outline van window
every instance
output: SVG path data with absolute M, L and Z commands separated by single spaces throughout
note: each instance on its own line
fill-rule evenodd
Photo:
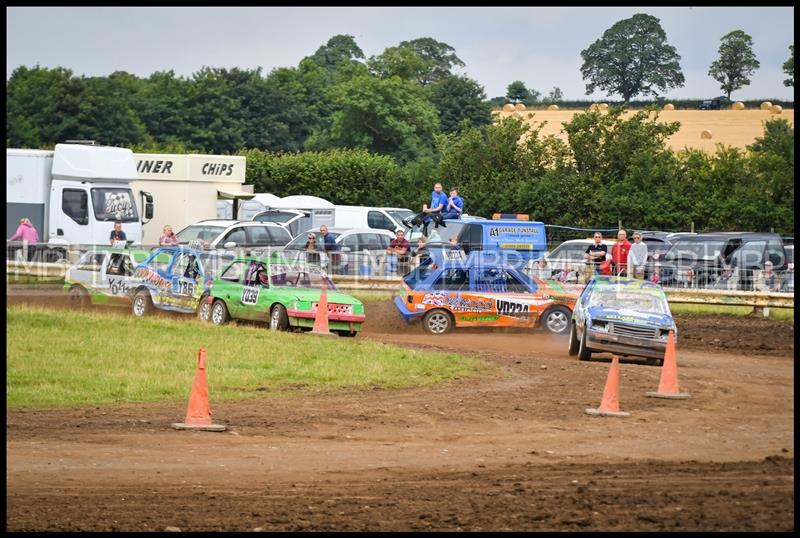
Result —
M 74 221 L 80 225 L 88 225 L 88 197 L 85 191 L 77 189 L 64 189 L 62 192 L 62 211 Z
M 482 246 L 483 232 L 482 226 L 478 224 L 471 224 L 468 228 L 468 232 L 463 235 L 467 236 L 463 238 L 461 243 L 465 251 L 468 252 L 471 250 L 481 250 Z
M 746 243 L 740 248 L 734 252 L 731 258 L 732 265 L 744 268 L 757 267 L 763 266 L 764 258 L 764 251 L 766 247 L 766 241 L 751 241 Z
M 385 229 L 391 231 L 393 231 L 396 227 L 392 221 L 385 215 L 381 212 L 377 211 L 368 211 L 368 227 L 378 229 Z
M 127 188 L 92 188 L 91 191 L 95 217 L 99 221 L 137 222 L 138 218 L 137 209 L 131 189 Z

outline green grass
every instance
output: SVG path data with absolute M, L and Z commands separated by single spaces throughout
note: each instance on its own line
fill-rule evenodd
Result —
M 343 289 L 343 291 L 355 297 L 363 302 L 368 301 L 392 301 L 395 295 L 396 291 L 370 290 L 349 290 Z M 400 287 L 398 284 L 398 290 Z
M 124 315 L 49 310 L 26 306 L 7 307 L 7 407 L 51 407 L 93 405 L 123 402 L 187 400 L 196 366 L 198 349 L 202 346 L 207 350 L 207 372 L 212 400 L 249 398 L 277 392 L 318 391 L 374 387 L 393 388 L 434 384 L 460 377 L 487 374 L 491 367 L 478 359 L 451 354 L 406 349 L 356 338 L 320 337 L 307 334 L 273 333 L 263 326 L 247 325 L 211 326 L 189 318 L 160 317 L 139 319 Z
M 694 315 L 713 316 L 728 316 L 743 317 L 752 315 L 754 308 L 746 306 L 730 306 L 726 305 L 670 303 L 670 310 L 675 315 L 681 315 L 690 316 Z M 794 319 L 794 310 L 790 308 L 777 308 L 771 307 L 769 310 L 769 319 L 784 320 L 793 323 Z

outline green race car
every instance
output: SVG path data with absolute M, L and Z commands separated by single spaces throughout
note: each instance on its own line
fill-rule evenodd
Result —
M 237 258 L 213 280 L 207 302 L 209 308 L 200 308 L 197 314 L 200 318 L 218 325 L 233 319 L 242 319 L 268 322 L 271 330 L 287 330 L 291 329 L 309 330 L 313 328 L 323 283 L 327 287 L 328 317 L 330 330 L 340 336 L 353 337 L 360 330 L 365 317 L 363 304 L 357 299 L 347 294 L 336 291 L 334 284 L 319 267 L 288 261 L 276 254 L 268 259 L 245 257 Z

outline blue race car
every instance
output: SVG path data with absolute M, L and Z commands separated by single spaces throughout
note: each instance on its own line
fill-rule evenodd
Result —
M 590 360 L 592 353 L 606 352 L 623 356 L 634 356 L 654 359 L 662 365 L 669 331 L 673 331 L 677 344 L 677 328 L 670 311 L 663 289 L 656 284 L 647 281 L 597 275 L 589 281 L 580 296 L 572 316 L 569 341 L 569 355 L 578 355 L 580 360 Z
M 161 247 L 154 250 L 146 260 L 135 267 L 131 284 L 132 311 L 134 316 L 141 317 L 149 314 L 156 308 L 184 313 L 198 313 L 201 318 L 208 317 L 208 312 L 206 299 L 213 278 L 226 261 L 231 261 L 234 256 L 198 250 L 181 246 L 175 247 Z

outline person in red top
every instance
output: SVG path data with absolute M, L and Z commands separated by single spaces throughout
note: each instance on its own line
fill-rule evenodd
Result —
M 399 227 L 395 232 L 397 238 L 390 240 L 390 245 L 386 250 L 386 260 L 389 266 L 389 274 L 397 272 L 399 268 L 402 275 L 407 271 L 408 259 L 408 254 L 410 247 L 409 241 L 405 239 L 405 231 Z
M 611 252 L 612 256 L 613 272 L 614 275 L 623 276 L 627 276 L 627 259 L 631 246 L 630 242 L 627 239 L 627 234 L 625 230 L 619 230 L 617 236 L 617 242 L 612 247 Z

